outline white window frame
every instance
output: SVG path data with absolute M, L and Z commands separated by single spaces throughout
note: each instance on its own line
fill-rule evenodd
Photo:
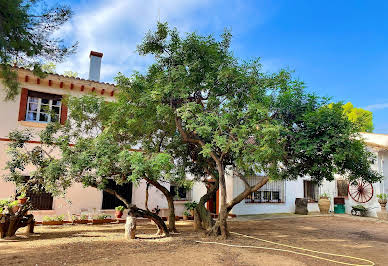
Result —
M 40 112 L 42 104 L 42 99 L 44 98 L 34 97 L 28 96 L 26 112 L 25 121 L 41 123 L 47 123 L 51 122 L 51 114 L 49 113 L 47 113 L 48 117 L 48 121 L 40 121 Z M 36 114 L 36 120 L 32 120 L 28 119 L 28 116 L 29 112 L 35 112 Z M 61 116 L 61 106 L 62 108 L 61 100 L 56 100 L 60 103 L 59 106 L 55 106 L 58 107 L 59 107 L 58 120 L 58 122 L 60 122 Z M 37 109 L 36 111 L 30 110 L 30 103 L 36 103 L 37 105 Z M 52 106 L 53 99 L 49 99 L 49 112 L 51 112 L 53 104 Z M 31 98 L 37 98 L 38 100 L 38 102 L 30 102 Z

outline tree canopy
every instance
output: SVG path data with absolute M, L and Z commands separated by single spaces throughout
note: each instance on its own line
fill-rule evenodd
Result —
M 67 44 L 60 38 L 53 37 L 55 32 L 65 23 L 70 19 L 72 12 L 70 8 L 64 5 L 56 5 L 52 7 L 48 7 L 45 2 L 37 0 L 0 0 L 0 58 L 1 70 L 0 74 L 6 89 L 6 100 L 13 99 L 19 91 L 19 86 L 16 72 L 12 70 L 11 65 L 19 65 L 33 69 L 36 75 L 43 76 L 44 74 L 41 67 L 44 61 L 60 62 L 68 55 L 74 53 L 77 44 Z
M 348 119 L 358 126 L 359 130 L 363 132 L 373 132 L 374 127 L 373 124 L 373 113 L 370 111 L 360 108 L 355 108 L 351 102 L 349 102 L 343 105 L 344 113 L 347 115 Z

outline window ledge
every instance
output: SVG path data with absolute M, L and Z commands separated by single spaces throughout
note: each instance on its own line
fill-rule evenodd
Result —
M 41 128 L 45 128 L 47 127 L 47 123 L 43 123 L 30 121 L 19 121 L 19 123 L 21 126 L 30 127 Z
M 182 203 L 191 202 L 191 200 L 185 199 L 183 200 L 174 200 L 174 203 Z

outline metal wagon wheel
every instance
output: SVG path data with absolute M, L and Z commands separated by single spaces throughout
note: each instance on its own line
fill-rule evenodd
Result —
M 372 184 L 364 180 L 360 179 L 361 180 L 355 180 L 350 183 L 349 184 L 348 188 L 348 192 L 351 198 L 355 201 L 361 203 L 365 203 L 371 200 L 372 197 L 374 192 Z

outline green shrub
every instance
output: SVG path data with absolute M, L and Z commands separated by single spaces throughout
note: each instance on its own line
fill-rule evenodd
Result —
M 184 211 L 183 215 L 185 216 L 189 216 L 192 214 L 190 212 L 186 210 L 187 211 Z
M 125 208 L 124 206 L 118 206 L 114 209 L 117 211 L 119 211 L 123 212 Z
M 103 220 L 109 218 L 111 218 L 111 215 L 104 214 L 101 214 L 93 216 L 93 219 L 96 220 Z
M 384 193 L 380 193 L 382 194 L 377 194 L 376 197 L 382 200 L 387 200 L 388 196 L 388 194 Z
M 188 210 L 193 210 L 197 207 L 198 203 L 195 201 L 191 202 L 188 202 L 184 204 L 185 208 Z
M 26 194 L 25 193 L 21 193 L 17 198 L 18 199 L 22 199 L 26 198 Z
M 64 215 L 59 215 L 55 216 L 45 216 L 43 217 L 43 221 L 49 222 L 52 221 L 64 221 Z
M 1 200 L 0 201 L 0 214 L 1 214 L 5 211 L 9 209 L 7 208 L 11 208 L 18 205 L 18 201 L 17 200 L 3 199 Z

